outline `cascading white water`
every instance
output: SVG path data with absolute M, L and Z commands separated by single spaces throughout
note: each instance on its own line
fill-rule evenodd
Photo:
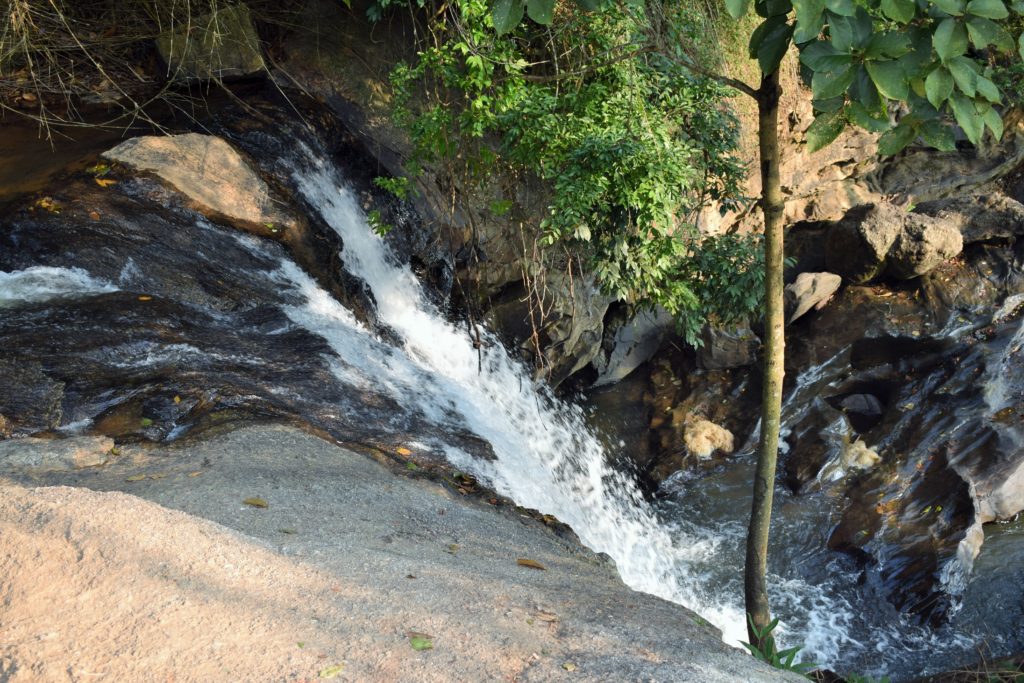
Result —
M 432 422 L 468 428 L 491 444 L 497 459 L 491 463 L 482 462 L 449 445 L 446 450 L 457 466 L 481 475 L 521 505 L 553 513 L 572 526 L 589 546 L 612 556 L 625 580 L 636 588 L 672 600 L 682 597 L 674 575 L 678 552 L 633 483 L 607 467 L 601 446 L 584 424 L 581 410 L 558 403 L 549 393 L 534 383 L 522 367 L 509 358 L 498 341 L 485 332 L 482 347 L 478 350 L 466 333 L 446 321 L 425 297 L 414 274 L 391 257 L 384 242 L 370 230 L 353 197 L 328 167 L 318 163 L 313 171 L 296 172 L 295 180 L 305 195 L 343 239 L 345 268 L 368 284 L 376 301 L 378 318 L 396 332 L 402 341 L 404 354 L 384 353 L 388 372 L 384 387 L 406 403 L 413 402 Z M 358 325 L 351 315 L 294 270 L 287 276 L 301 285 L 308 302 L 306 316 L 293 309 L 291 314 L 329 340 L 343 361 L 363 365 L 382 352 L 382 344 L 368 341 L 366 330 L 360 330 L 363 340 L 354 340 L 351 330 Z M 319 323 L 327 317 L 349 329 L 335 331 Z
M 118 289 L 110 284 L 91 277 L 86 271 L 79 268 L 64 268 L 45 266 L 34 266 L 27 269 L 9 272 L 0 271 L 0 308 L 25 304 L 41 303 L 55 298 L 112 292 Z

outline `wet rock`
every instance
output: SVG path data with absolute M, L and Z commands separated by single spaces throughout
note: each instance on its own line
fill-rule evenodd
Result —
M 955 227 L 938 219 L 922 216 L 911 215 L 907 217 L 904 229 L 897 238 L 888 255 L 886 274 L 901 279 L 911 279 L 927 273 L 943 262 L 959 254 L 963 248 L 963 239 L 959 230 Z
M 820 310 L 826 306 L 840 286 L 842 280 L 840 276 L 832 273 L 824 272 L 812 273 L 807 272 L 799 274 L 793 283 L 785 286 L 785 308 L 787 312 L 787 322 L 792 323 L 811 310 Z
M 602 345 L 599 353 L 594 357 L 593 364 L 598 373 L 598 377 L 594 384 L 598 386 L 621 381 L 643 363 L 651 358 L 672 329 L 674 319 L 665 309 L 660 308 L 654 311 L 642 311 L 631 317 L 624 311 L 619 316 L 608 315 L 605 320 Z
M 108 437 L 86 436 L 78 436 L 62 439 L 51 439 L 33 438 L 11 439 L 0 442 L 0 468 L 6 471 L 21 470 L 31 473 L 73 470 L 101 466 L 109 460 L 114 441 Z
M 5 415 L 0 431 L 7 434 L 29 434 L 54 428 L 61 422 L 63 403 L 65 384 L 50 377 L 39 362 L 19 362 L 10 348 L 8 357 L 0 360 L 0 414 Z
M 839 403 L 840 408 L 845 412 L 853 427 L 858 432 L 867 432 L 882 419 L 884 412 L 884 407 L 882 403 L 876 396 L 869 394 L 852 394 L 843 398 Z
M 981 242 L 1012 240 L 1024 234 L 1024 206 L 1018 201 L 996 191 L 937 200 L 919 204 L 914 212 L 934 217 L 956 228 L 961 234 L 965 244 Z
M 158 53 L 167 68 L 168 80 L 184 83 L 209 80 L 227 80 L 253 76 L 267 72 L 260 42 L 248 7 L 243 3 L 220 9 L 160 34 L 155 41 Z
M 684 433 L 684 442 L 690 453 L 701 459 L 709 458 L 715 451 L 720 451 L 724 454 L 730 454 L 734 449 L 734 437 L 732 432 L 704 419 L 696 419 L 691 421 L 686 425 Z
M 698 368 L 708 370 L 718 370 L 744 367 L 754 364 L 761 341 L 748 327 L 720 328 L 708 325 L 701 332 L 702 345 L 697 351 Z
M 186 197 L 195 208 L 212 220 L 262 234 L 267 231 L 284 230 L 296 226 L 296 220 L 275 206 L 267 185 L 252 169 L 248 162 L 228 143 L 217 137 L 193 133 L 168 136 L 144 136 L 131 139 L 104 153 L 104 157 L 139 171 L 153 173 Z

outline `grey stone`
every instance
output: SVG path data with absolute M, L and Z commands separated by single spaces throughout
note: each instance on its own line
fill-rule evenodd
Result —
M 728 369 L 748 366 L 754 363 L 760 344 L 759 338 L 746 326 L 725 329 L 709 326 L 705 327 L 701 334 L 702 345 L 697 351 L 697 359 L 699 367 L 706 370 Z
M 841 220 L 833 224 L 828 231 L 825 246 L 825 264 L 829 271 L 833 272 L 854 283 L 868 282 L 882 274 L 889 251 L 903 230 L 906 212 L 890 203 L 874 203 L 852 208 Z
M 937 218 L 959 230 L 965 244 L 980 242 L 1008 240 L 1024 234 L 1024 206 L 1018 201 L 998 192 L 992 192 L 943 199 L 922 203 L 916 207 L 915 212 Z
M 157 52 L 167 67 L 169 80 L 179 82 L 190 82 L 248 77 L 266 72 L 259 38 L 256 32 L 249 8 L 241 3 L 195 19 L 189 23 L 179 25 L 159 35 L 156 40 Z
M 215 221 L 222 221 L 243 229 L 265 230 L 268 225 L 283 228 L 295 227 L 296 221 L 273 205 L 267 184 L 258 176 L 249 164 L 231 145 L 217 137 L 192 133 L 169 136 L 144 136 L 131 139 L 102 154 L 107 158 L 139 171 L 152 173 L 181 193 L 200 212 Z
M 604 332 L 605 340 L 602 346 L 602 352 L 595 357 L 593 363 L 599 374 L 594 386 L 610 384 L 620 381 L 653 356 L 673 327 L 674 319 L 664 308 L 659 308 L 653 311 L 643 311 L 613 327 L 607 325 Z
M 64 439 L 23 438 L 0 441 L 0 466 L 4 471 L 19 470 L 36 473 L 65 471 L 100 466 L 108 461 L 114 441 L 108 437 L 94 436 L 78 436 Z
M 959 254 L 963 248 L 963 239 L 959 230 L 954 226 L 937 219 L 926 216 L 913 215 L 908 217 L 903 230 L 897 238 L 891 249 L 887 259 L 887 274 L 900 279 L 910 279 L 921 276 L 947 260 Z
M 820 310 L 828 303 L 833 295 L 840 287 L 842 280 L 840 276 L 833 273 L 824 272 L 812 273 L 806 272 L 800 274 L 793 283 L 785 287 L 785 306 L 787 314 L 787 323 L 793 322 L 811 310 Z

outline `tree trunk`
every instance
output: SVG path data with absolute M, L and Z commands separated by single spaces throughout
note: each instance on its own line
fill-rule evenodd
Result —
M 775 647 L 772 642 L 759 642 L 753 626 L 762 631 L 771 621 L 766 584 L 766 563 L 779 437 L 784 367 L 783 249 L 783 202 L 779 172 L 778 111 L 780 95 L 779 74 L 778 70 L 763 77 L 758 93 L 759 125 L 758 131 L 762 187 L 761 203 L 764 217 L 765 275 L 765 304 L 764 374 L 760 436 L 749 529 L 747 538 L 745 572 L 745 608 L 748 615 L 748 635 L 751 643 L 764 650 Z

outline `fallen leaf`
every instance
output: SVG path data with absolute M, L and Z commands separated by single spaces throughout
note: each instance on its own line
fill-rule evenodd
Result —
M 406 466 L 407 470 L 413 471 L 417 469 L 418 469 L 418 467 L 415 463 L 410 461 L 406 463 Z
M 395 450 L 399 455 L 406 456 L 412 455 L 412 451 L 404 447 L 399 447 Z
M 319 676 L 324 679 L 328 679 L 333 678 L 340 674 L 344 668 L 344 663 L 339 663 L 327 667 L 320 671 Z
M 268 503 L 264 499 L 257 497 L 250 497 L 243 500 L 242 502 L 247 505 L 258 508 L 268 508 Z
M 117 183 L 117 181 L 113 179 L 105 178 L 94 178 L 96 184 L 103 188 L 107 188 Z
M 195 471 L 188 473 L 188 475 L 187 476 L 192 478 L 200 476 L 202 473 L 202 471 Z
M 297 645 L 299 648 L 304 648 L 305 644 L 304 641 L 299 641 L 298 640 Z
M 153 297 L 149 295 L 141 295 L 137 297 L 138 300 L 143 302 L 150 301 L 151 301 Z
M 578 667 L 572 662 L 566 662 L 561 665 L 563 669 L 569 672 L 575 671 Z
M 448 545 L 445 551 L 446 552 L 453 555 L 457 554 L 460 548 L 459 544 L 453 544 Z
M 37 96 L 30 92 L 23 92 L 21 95 L 21 99 L 27 102 L 33 102 L 37 101 Z
M 108 173 L 111 169 L 110 165 L 105 163 L 98 163 L 85 169 L 87 173 L 95 175 L 102 175 Z
M 144 417 L 140 419 L 140 423 L 142 427 L 148 427 L 152 425 L 153 425 L 153 420 L 149 418 L 145 417 Z
M 282 528 L 278 529 L 279 534 L 280 533 L 291 535 L 297 534 L 297 530 L 292 528 Z
M 433 645 L 432 640 L 433 636 L 422 633 L 410 631 L 407 635 L 410 641 L 410 644 L 414 650 L 420 651 L 432 649 Z
M 405 578 L 410 579 L 414 579 L 418 578 L 416 576 L 411 574 L 407 574 Z
M 557 621 L 557 617 L 554 613 L 546 612 L 539 612 L 534 616 L 538 619 L 545 622 L 550 623 Z
M 169 473 L 163 472 L 159 473 L 150 474 L 148 478 L 152 480 L 157 480 L 165 478 L 169 476 Z
M 173 399 L 174 403 L 176 404 L 180 404 L 182 400 L 180 396 L 181 395 L 175 395 Z
M 525 558 L 518 558 L 516 561 L 519 566 L 526 567 L 538 570 L 546 570 L 546 567 L 537 561 Z
M 100 220 L 101 216 L 100 215 L 97 211 L 94 210 L 89 212 L 89 217 L 93 220 Z
M 138 474 L 136 475 L 132 475 L 126 478 L 125 481 L 130 482 L 136 482 L 144 480 L 147 478 L 147 474 Z

